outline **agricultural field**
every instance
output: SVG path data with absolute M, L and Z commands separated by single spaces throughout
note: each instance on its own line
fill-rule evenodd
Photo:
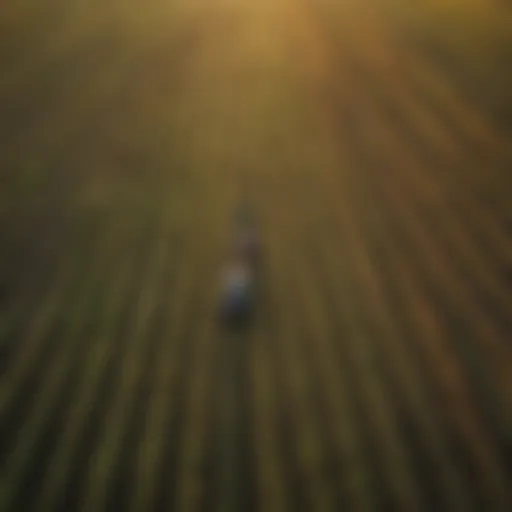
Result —
M 511 511 L 512 501 L 512 4 L 504 0 L 132 0 L 92 1 L 20 0 L 0 5 L 0 512 L 200 511 Z M 254 321 L 246 331 L 233 332 L 218 323 L 219 277 L 230 241 L 232 216 L 245 189 L 261 223 L 264 263 Z

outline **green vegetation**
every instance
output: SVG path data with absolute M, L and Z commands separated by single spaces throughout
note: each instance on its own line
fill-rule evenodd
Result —
M 497 2 L 379 0 L 151 1 L 73 2 L 25 0 L 1 9 L 2 82 L 0 86 L 0 347 L 0 511 L 204 510 L 218 507 L 230 510 L 388 510 L 511 511 L 512 379 L 511 239 L 509 86 L 510 10 Z M 219 277 L 241 193 L 247 190 L 262 227 L 264 266 L 261 298 L 251 330 L 233 335 L 217 324 Z

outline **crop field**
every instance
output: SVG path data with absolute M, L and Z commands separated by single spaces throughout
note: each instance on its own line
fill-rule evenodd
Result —
M 512 4 L 504 0 L 118 0 L 109 1 L 19 0 L 0 5 L 0 512 L 200 511 L 512 511 Z M 261 226 L 264 262 L 254 320 L 246 331 L 233 332 L 217 322 L 221 271 L 230 241 L 233 213 L 247 190 Z

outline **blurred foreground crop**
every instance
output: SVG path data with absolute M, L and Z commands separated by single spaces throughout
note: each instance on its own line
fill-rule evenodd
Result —
M 0 8 L 0 512 L 203 510 L 299 510 L 512 511 L 512 139 L 512 8 L 496 0 L 315 0 L 208 0 L 79 2 L 17 0 Z M 230 241 L 232 216 L 244 190 L 248 191 L 260 224 L 263 255 L 254 319 L 248 331 L 232 332 L 217 322 L 220 275 Z

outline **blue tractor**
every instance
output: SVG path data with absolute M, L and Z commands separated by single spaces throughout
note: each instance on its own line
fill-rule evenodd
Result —
M 224 322 L 230 326 L 247 325 L 252 316 L 254 305 L 256 286 L 259 271 L 260 251 L 260 243 L 255 221 L 252 211 L 245 205 L 236 214 L 231 254 L 223 274 L 222 280 L 221 316 Z

